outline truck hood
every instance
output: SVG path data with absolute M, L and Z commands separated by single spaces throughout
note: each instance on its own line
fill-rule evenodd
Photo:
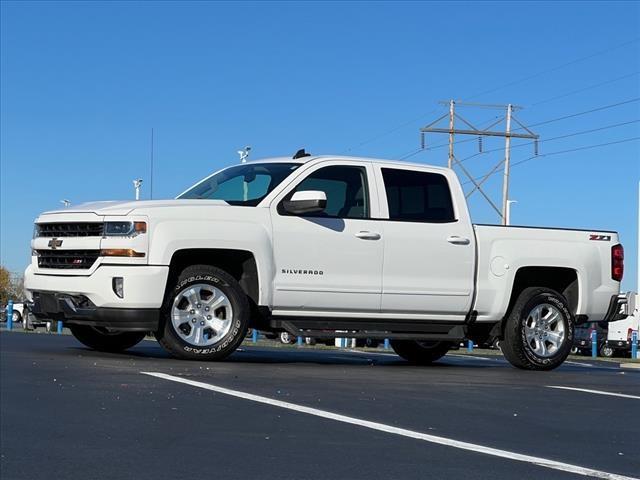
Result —
M 105 201 L 93 202 L 76 205 L 61 209 L 44 212 L 43 215 L 58 214 L 81 213 L 92 213 L 103 216 L 116 215 L 127 215 L 138 209 L 149 209 L 176 206 L 176 205 L 185 206 L 229 206 L 229 204 L 221 200 L 211 200 L 171 199 L 169 200 L 126 201 Z

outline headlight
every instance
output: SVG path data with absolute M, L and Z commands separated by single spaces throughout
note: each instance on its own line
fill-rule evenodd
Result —
M 147 229 L 147 226 L 145 222 L 123 222 L 105 222 L 104 227 L 103 236 L 135 236 L 139 234 L 146 233 Z

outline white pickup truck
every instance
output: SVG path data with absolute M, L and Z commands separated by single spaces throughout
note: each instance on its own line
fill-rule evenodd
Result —
M 461 184 L 452 170 L 403 162 L 332 156 L 313 156 L 299 152 L 292 158 L 278 158 L 232 166 L 203 179 L 173 200 L 93 203 L 44 213 L 36 219 L 31 262 L 25 273 L 25 288 L 35 314 L 64 321 L 79 341 L 98 350 L 117 351 L 136 345 L 147 332 L 153 332 L 161 345 L 178 358 L 219 360 L 233 352 L 242 341 L 248 328 L 311 337 L 389 338 L 396 353 L 413 363 L 429 363 L 441 357 L 463 338 L 482 343 L 499 337 L 504 355 L 516 367 L 546 371 L 562 364 L 571 349 L 575 323 L 614 320 L 626 316 L 627 297 L 618 293 L 623 272 L 623 251 L 616 232 L 472 225 Z

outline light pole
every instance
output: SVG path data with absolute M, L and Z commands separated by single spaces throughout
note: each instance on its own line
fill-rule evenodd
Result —
M 133 183 L 135 191 L 135 200 L 139 200 L 140 194 L 140 189 L 142 185 L 143 181 L 142 179 L 136 179 L 132 181 L 134 182 Z
M 240 157 L 240 159 L 241 163 L 246 163 L 247 159 L 249 156 L 251 150 L 251 146 L 245 146 L 243 150 L 238 150 L 237 152 Z
M 511 224 L 511 206 L 513 203 L 517 203 L 517 201 L 515 200 L 507 200 L 506 202 L 506 206 L 505 225 L 507 225 L 507 226 Z
M 237 153 L 239 154 L 241 163 L 246 163 L 246 162 L 251 150 L 251 146 L 245 146 L 243 150 L 238 150 Z M 246 201 L 248 200 L 248 185 L 246 181 L 243 181 L 243 200 Z
M 63 199 L 59 201 L 63 204 L 65 208 L 69 208 L 67 207 L 71 206 L 71 201 L 67 199 Z

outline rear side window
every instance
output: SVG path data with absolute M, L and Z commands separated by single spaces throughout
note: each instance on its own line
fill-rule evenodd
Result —
M 397 169 L 382 168 L 382 173 L 385 185 L 390 220 L 418 222 L 445 223 L 455 221 L 454 211 L 449 186 L 445 176 L 440 174 Z

